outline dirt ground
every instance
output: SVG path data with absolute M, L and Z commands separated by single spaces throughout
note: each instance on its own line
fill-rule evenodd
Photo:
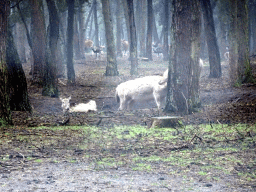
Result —
M 23 65 L 28 81 L 28 88 L 30 100 L 33 107 L 33 113 L 13 112 L 14 125 L 18 127 L 52 126 L 67 125 L 90 125 L 104 127 L 112 127 L 116 125 L 141 125 L 150 127 L 152 122 L 151 117 L 167 114 L 159 113 L 154 102 L 141 105 L 139 103 L 134 111 L 117 111 L 118 107 L 114 95 L 116 86 L 122 82 L 136 78 L 129 75 L 130 63 L 126 57 L 122 58 L 118 58 L 118 67 L 120 75 L 117 77 L 105 77 L 104 74 L 106 63 L 104 56 L 98 59 L 88 55 L 86 60 L 75 60 L 76 84 L 71 86 L 67 86 L 65 78 L 59 79 L 59 90 L 62 97 L 72 96 L 71 105 L 81 103 L 85 103 L 91 99 L 96 100 L 98 112 L 70 114 L 68 122 L 67 117 L 63 115 L 59 98 L 41 97 L 41 89 L 31 84 L 29 73 L 31 67 L 27 64 Z M 187 178 L 176 176 L 172 176 L 160 171 L 152 173 L 141 171 L 132 171 L 124 167 L 118 169 L 92 170 L 87 162 L 79 161 L 75 163 L 69 163 L 64 158 L 59 160 L 57 165 L 47 160 L 43 163 L 31 163 L 23 164 L 18 161 L 7 167 L 2 162 L 2 168 L 0 168 L 0 185 L 1 191 L 189 191 L 191 187 L 197 191 L 254 191 L 256 188 L 231 187 L 226 187 L 227 182 L 232 183 L 233 177 L 223 179 L 217 183 L 213 182 L 207 182 L 199 179 L 192 182 Z M 256 120 L 256 84 L 247 84 L 237 88 L 230 86 L 228 75 L 228 66 L 224 61 L 222 64 L 222 70 L 223 76 L 219 79 L 208 79 L 209 67 L 206 63 L 203 68 L 200 81 L 200 94 L 202 105 L 198 112 L 191 115 L 183 116 L 183 124 L 190 124 L 213 123 L 240 123 L 255 124 Z M 139 75 L 143 76 L 157 74 L 162 74 L 168 66 L 168 62 L 163 62 L 161 58 L 154 56 L 154 62 L 149 62 L 139 61 Z M 253 68 L 254 75 L 256 78 L 256 66 L 254 63 Z

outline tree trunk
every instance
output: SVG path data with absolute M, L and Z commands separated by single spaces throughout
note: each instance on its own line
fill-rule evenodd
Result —
M 150 60 L 152 60 L 152 34 L 153 18 L 153 7 L 152 0 L 147 0 L 147 13 L 148 17 L 147 28 L 147 35 L 146 46 L 146 50 L 147 58 Z
M 231 18 L 230 31 L 230 57 L 229 61 L 230 67 L 230 77 L 233 84 L 238 84 L 250 82 L 253 82 L 252 70 L 250 65 L 249 58 L 249 40 L 248 42 L 249 37 L 248 18 L 248 14 L 247 1 L 245 0 L 236 0 L 232 1 L 230 0 L 230 14 Z
M 164 26 L 163 24 L 164 31 L 164 35 L 163 50 L 163 60 L 166 61 L 170 58 L 169 57 L 168 50 L 169 52 L 168 32 L 169 24 L 168 26 L 169 20 L 169 5 L 168 1 L 170 0 L 164 0 Z
M 117 65 L 116 58 L 116 54 L 115 43 L 114 39 L 113 26 L 110 13 L 110 7 L 109 0 L 101 0 L 102 4 L 102 9 L 104 18 L 105 28 L 105 32 L 107 47 L 107 64 L 105 76 L 114 76 L 118 75 Z
M 122 57 L 123 56 L 121 48 L 121 21 L 122 19 L 120 9 L 121 9 L 120 0 L 116 0 L 116 41 L 117 53 L 117 57 L 120 56 Z
M 200 42 L 200 21 L 199 2 L 196 0 L 186 1 L 180 0 L 176 0 L 174 6 L 174 11 L 172 31 L 173 32 L 171 40 L 172 46 L 171 51 L 172 55 L 169 62 L 168 89 L 167 102 L 165 110 L 168 111 L 173 111 L 177 109 L 180 113 L 187 114 L 193 112 L 195 107 L 196 107 L 200 104 L 199 95 L 199 64 Z
M 78 13 L 79 15 L 78 11 L 75 15 L 74 20 L 74 37 L 73 42 L 74 40 L 74 54 L 76 59 L 81 59 L 82 57 L 81 51 L 80 48 L 80 33 L 79 28 Z
M 94 0 L 94 17 L 95 31 L 95 39 L 94 43 L 96 47 L 99 47 L 99 32 L 98 28 L 99 28 L 98 24 L 97 9 L 97 2 L 98 1 Z
M 87 18 L 85 24 L 85 29 L 84 33 L 86 36 L 86 31 L 88 27 L 88 24 L 90 20 L 91 17 L 92 19 L 92 12 L 94 9 L 94 4 L 92 4 L 92 5 Z M 86 39 L 90 38 L 88 37 L 90 36 L 86 37 L 84 38 Z
M 131 67 L 130 74 L 133 75 L 137 75 L 138 73 L 138 68 L 137 51 L 137 43 L 136 30 L 135 26 L 134 11 L 133 0 L 127 0 L 128 10 L 129 23 L 130 35 L 129 49 L 130 53 Z
M 128 4 L 127 0 L 122 0 L 122 4 L 124 9 L 124 13 L 125 21 L 127 32 L 127 36 L 129 44 L 130 44 L 131 40 L 130 34 L 129 19 L 128 11 L 129 13 L 128 8 Z
M 26 62 L 25 45 L 24 47 L 26 38 L 25 35 L 25 31 L 23 25 L 17 22 L 15 25 L 14 29 L 15 33 L 15 36 L 13 37 L 17 37 L 14 40 L 16 48 L 17 48 L 18 53 L 21 63 L 25 63 Z
M 9 1 L 5 0 L 2 0 L 0 6 L 0 57 L 0 124 L 12 124 L 12 120 L 10 106 L 10 91 L 9 87 L 8 70 L 6 59 L 7 34 L 8 18 L 10 8 Z
M 254 0 L 249 0 L 249 25 L 250 23 L 249 27 L 250 31 L 249 29 L 250 35 L 250 55 L 256 55 L 256 1 Z
M 161 41 L 159 38 L 157 30 L 155 18 L 154 11 L 152 11 L 153 19 L 153 27 L 152 31 L 154 39 L 154 44 L 159 44 Z
M 79 30 L 79 48 L 81 53 L 81 57 L 84 58 L 84 53 L 83 55 L 84 50 L 85 34 L 84 19 L 84 8 L 83 3 L 84 5 L 84 0 L 79 0 L 79 5 L 78 10 L 79 10 L 78 14 Z
M 141 1 L 137 1 L 136 15 L 138 16 L 136 18 L 137 22 L 137 27 L 139 47 L 140 52 L 139 56 L 144 57 L 146 57 L 146 46 L 145 40 L 146 40 L 145 36 L 146 28 L 146 0 L 139 0 Z
M 40 0 L 30 0 L 31 8 L 31 24 L 32 44 L 32 50 L 34 61 L 33 70 L 32 68 L 33 81 L 40 84 L 43 84 L 43 78 L 45 69 L 46 61 L 46 33 L 44 20 L 44 16 L 42 12 L 43 7 L 42 6 L 42 1 Z
M 211 5 L 210 0 L 200 0 L 203 12 L 204 23 L 205 27 L 205 33 L 207 42 L 209 59 L 210 67 L 210 73 L 209 77 L 212 78 L 217 78 L 221 77 L 221 70 L 220 55 L 219 48 L 217 42 L 216 34 L 215 29 L 213 17 L 213 14 Z
M 59 35 L 59 18 L 55 3 L 53 0 L 46 0 L 48 9 L 49 11 L 49 29 L 50 27 L 49 34 L 49 51 L 47 52 L 47 56 L 46 67 L 44 77 L 44 82 L 43 86 L 42 95 L 45 96 L 58 97 L 59 91 L 58 93 L 57 80 L 57 64 L 56 66 L 57 60 L 57 46 Z
M 68 83 L 71 84 L 75 83 L 75 73 L 73 59 L 73 43 L 74 25 L 74 1 L 72 0 L 67 0 L 68 8 L 68 19 L 67 36 L 67 49 L 66 47 L 67 53 L 67 71 Z
M 9 80 L 10 98 L 10 106 L 11 110 L 16 111 L 27 111 L 31 112 L 31 108 L 28 97 L 27 88 L 27 84 L 25 74 L 22 67 L 17 50 L 15 45 L 10 27 L 8 29 L 8 34 L 6 52 L 6 59 L 8 67 Z

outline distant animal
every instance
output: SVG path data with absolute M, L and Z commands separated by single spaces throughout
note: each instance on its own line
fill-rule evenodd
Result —
M 100 54 L 102 50 L 100 47 L 93 47 L 91 48 L 94 53 L 96 54 L 96 59 L 97 57 L 98 52 Z
M 88 39 L 86 39 L 84 43 L 84 47 L 86 52 L 87 52 L 92 48 L 94 43 L 93 42 L 92 40 Z
M 129 42 L 125 40 L 121 40 L 121 45 L 122 49 L 126 55 L 127 50 L 128 52 L 129 46 Z
M 74 106 L 75 107 L 70 107 L 70 104 L 71 96 L 67 98 L 61 98 L 60 96 L 60 99 L 62 103 L 62 105 L 63 113 L 68 112 L 85 112 L 85 113 L 89 111 L 97 111 L 97 106 L 95 101 L 93 100 L 91 100 L 87 103 L 80 103 Z
M 168 77 L 168 69 L 167 72 L 165 72 L 163 76 L 148 76 L 132 80 L 122 83 L 121 84 L 117 86 L 115 95 L 117 101 L 120 105 L 118 110 L 123 110 L 127 109 L 130 110 L 133 106 L 134 104 L 139 102 L 141 103 L 145 103 L 151 100 L 155 101 L 158 108 L 159 109 L 164 106 L 165 100 L 167 93 L 167 82 L 166 78 Z
M 229 51 L 228 51 L 224 53 L 224 57 L 226 61 L 229 61 Z
M 158 54 L 158 58 L 160 53 L 161 55 L 163 52 L 163 45 L 159 44 L 159 45 L 154 47 L 153 45 L 153 52 Z

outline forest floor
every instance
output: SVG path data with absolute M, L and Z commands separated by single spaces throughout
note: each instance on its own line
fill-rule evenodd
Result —
M 130 63 L 126 57 L 118 58 L 118 67 L 120 75 L 116 77 L 105 77 L 106 57 L 97 58 L 88 55 L 86 60 L 75 60 L 76 84 L 69 87 L 65 78 L 59 79 L 59 90 L 62 97 L 72 96 L 71 105 L 87 102 L 92 99 L 96 101 L 98 111 L 86 113 L 73 113 L 67 116 L 62 114 L 61 101 L 57 98 L 45 97 L 41 95 L 42 89 L 31 83 L 30 64 L 22 64 L 27 77 L 29 97 L 33 108 L 33 113 L 19 112 L 13 112 L 14 127 L 7 129 L 1 127 L 0 176 L 0 191 L 7 191 L 256 191 L 256 169 L 256 131 L 255 127 L 256 117 L 256 84 L 246 84 L 239 87 L 231 86 L 228 76 L 229 68 L 226 62 L 222 62 L 222 77 L 218 79 L 208 78 L 209 66 L 205 62 L 200 79 L 200 94 L 202 105 L 198 112 L 190 115 L 182 116 L 183 126 L 193 125 L 193 129 L 178 130 L 176 134 L 169 132 L 179 138 L 174 145 L 161 138 L 151 137 L 146 133 L 140 133 L 136 135 L 136 139 L 119 139 L 111 135 L 112 141 L 104 140 L 104 134 L 109 136 L 110 132 L 117 132 L 122 129 L 121 135 L 129 135 L 134 126 L 141 126 L 141 130 L 145 129 L 151 132 L 152 117 L 166 115 L 180 115 L 159 113 L 154 102 L 139 104 L 131 111 L 117 111 L 118 105 L 115 99 L 115 89 L 118 84 L 137 77 L 129 75 Z M 228 125 L 237 133 L 228 139 L 226 133 L 221 134 L 226 142 L 215 141 L 218 135 L 209 142 L 200 131 L 199 125 L 221 126 L 224 130 Z M 167 68 L 169 62 L 163 62 L 161 58 L 154 56 L 154 62 L 139 61 L 139 76 L 162 74 Z M 228 150 L 221 152 L 212 152 L 211 160 L 201 157 L 202 153 L 196 152 L 190 153 L 190 158 L 195 160 L 187 162 L 186 167 L 180 165 L 184 150 L 188 151 L 196 148 L 205 149 L 215 149 L 216 145 L 226 148 L 233 147 L 237 150 Z M 175 160 L 177 164 L 166 163 L 163 159 L 157 160 L 139 160 L 144 163 L 143 168 L 139 168 L 133 161 L 134 155 L 138 158 L 145 158 L 153 154 L 163 158 L 170 155 L 172 151 L 179 152 L 173 156 L 181 158 Z M 216 169 L 216 165 L 230 158 L 237 160 L 219 165 L 225 167 L 225 172 Z M 184 134 L 189 130 L 194 134 L 190 136 L 190 145 L 182 138 L 190 134 Z M 236 125 L 246 125 L 245 130 L 239 131 Z M 256 78 L 256 64 L 252 63 L 253 73 Z M 87 126 L 87 130 L 80 131 L 83 126 Z M 98 137 L 92 137 L 94 132 L 98 133 Z M 203 171 L 203 166 L 208 166 L 207 171 Z M 212 160 L 220 158 L 217 163 Z M 196 161 L 201 158 L 200 164 Z

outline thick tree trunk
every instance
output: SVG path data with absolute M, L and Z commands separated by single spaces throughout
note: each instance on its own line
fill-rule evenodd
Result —
M 233 84 L 239 84 L 243 83 L 252 82 L 253 80 L 252 71 L 249 60 L 249 43 L 248 39 L 249 39 L 248 16 L 248 12 L 247 1 L 245 0 L 236 0 L 232 1 L 230 0 L 230 14 L 231 18 L 230 31 L 230 57 L 229 61 L 230 67 L 230 77 Z
M 254 0 L 249 0 L 249 7 L 248 5 L 249 11 L 249 28 L 250 30 L 249 29 L 250 34 L 249 32 L 250 38 L 250 55 L 256 55 L 256 1 Z
M 146 46 L 146 50 L 147 58 L 150 60 L 152 60 L 152 34 L 153 18 L 153 7 L 152 0 L 147 0 L 147 13 L 148 17 L 147 24 L 147 33 Z
M 217 78 L 221 77 L 221 70 L 220 55 L 219 48 L 217 42 L 216 34 L 215 29 L 213 17 L 213 14 L 211 5 L 210 0 L 200 0 L 203 12 L 204 23 L 205 27 L 205 33 L 207 42 L 209 59 L 210 67 L 210 73 L 209 77 L 212 78 Z
M 43 82 L 43 78 L 45 69 L 46 61 L 46 33 L 44 20 L 44 16 L 42 12 L 42 1 L 40 0 L 30 0 L 31 8 L 31 24 L 32 44 L 32 51 L 34 60 L 33 71 L 32 69 L 33 81 L 40 84 L 44 83 Z
M 171 50 L 172 55 L 170 58 L 169 66 L 168 89 L 168 94 L 166 107 L 165 111 L 172 111 L 176 109 L 183 114 L 187 114 L 193 112 L 195 107 L 196 107 L 200 104 L 199 95 L 199 64 L 200 42 L 200 20 L 199 3 L 197 0 L 185 1 L 181 0 L 177 0 L 174 5 L 174 20 L 172 28 L 174 36 L 171 38 L 172 46 Z
M 7 32 L 8 21 L 8 16 L 10 8 L 9 1 L 5 0 L 2 0 L 2 1 L 0 5 L 0 52 L 0 124 L 12 124 L 12 120 L 10 106 L 10 91 L 8 83 L 9 83 L 8 74 L 8 69 L 6 60 Z
M 44 82 L 43 86 L 42 95 L 46 96 L 57 97 L 58 97 L 59 91 L 58 93 L 57 80 L 57 64 L 56 66 L 57 60 L 57 46 L 59 35 L 59 18 L 55 3 L 53 0 L 46 0 L 49 12 L 49 23 L 50 27 L 49 38 L 49 51 L 47 52 L 47 56 L 46 67 L 44 77 Z
M 68 8 L 68 19 L 67 36 L 67 49 L 66 47 L 67 53 L 67 71 L 68 83 L 71 84 L 75 83 L 75 73 L 73 59 L 73 43 L 74 25 L 74 1 L 72 0 L 67 0 Z
M 110 13 L 110 7 L 109 0 L 101 0 L 102 4 L 102 9 L 104 18 L 105 28 L 105 33 L 107 45 L 107 64 L 105 76 L 114 76 L 118 75 L 117 65 L 116 58 L 116 53 L 114 37 L 113 30 L 113 26 Z
M 138 68 L 137 51 L 137 40 L 136 33 L 135 22 L 134 15 L 133 0 L 127 0 L 128 10 L 129 23 L 130 35 L 130 42 L 129 42 L 131 66 L 130 74 L 133 75 L 137 75 L 138 73 Z
M 10 27 L 9 26 L 8 33 L 7 46 L 6 59 L 8 67 L 9 79 L 10 99 L 10 104 L 11 110 L 16 111 L 27 111 L 31 112 L 31 108 L 28 97 L 27 88 L 27 84 L 25 74 L 22 67 L 15 44 L 13 38 Z

